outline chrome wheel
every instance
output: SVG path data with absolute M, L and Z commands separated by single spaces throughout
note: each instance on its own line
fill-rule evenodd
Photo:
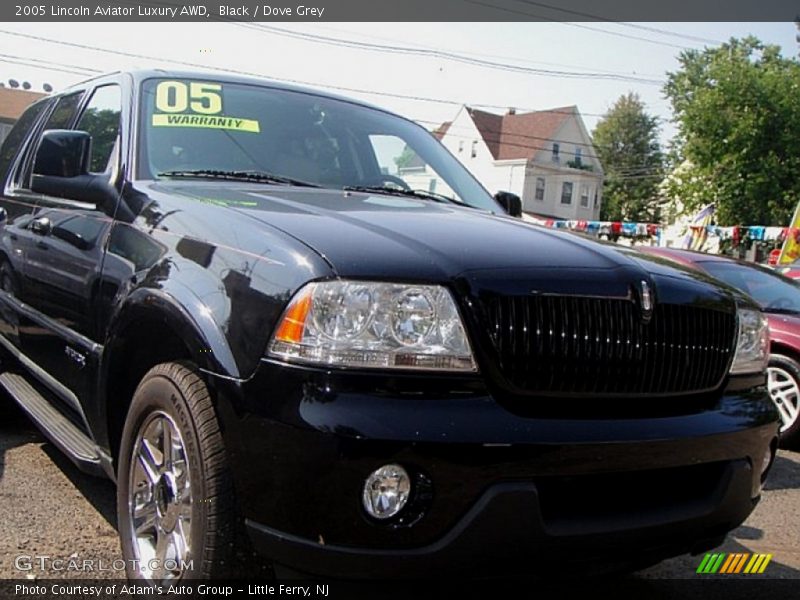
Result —
M 800 413 L 800 389 L 796 380 L 790 373 L 782 368 L 775 366 L 770 366 L 767 370 L 767 384 L 771 397 L 779 412 L 781 420 L 781 432 L 785 432 L 795 424 Z
M 179 578 L 191 560 L 191 539 L 192 493 L 189 475 L 189 465 L 183 440 L 175 422 L 168 414 L 160 411 L 151 413 L 141 425 L 135 441 L 129 469 L 128 504 L 128 530 L 141 575 L 149 579 L 160 581 Z

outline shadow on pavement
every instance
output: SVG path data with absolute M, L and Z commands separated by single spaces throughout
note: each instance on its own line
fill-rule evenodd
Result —
M 117 520 L 116 509 L 116 493 L 114 484 L 110 480 L 103 478 L 86 474 L 79 470 L 58 448 L 48 442 L 43 445 L 42 449 L 57 467 L 70 481 L 73 485 L 105 520 L 116 529 Z
M 6 464 L 5 454 L 11 449 L 31 443 L 42 444 L 42 449 L 57 467 L 95 508 L 112 526 L 116 526 L 116 513 L 114 485 L 110 481 L 84 474 L 54 446 L 47 441 L 16 403 L 4 392 L 0 392 L 0 479 L 2 479 Z
M 768 475 L 764 488 L 767 491 L 785 489 L 800 489 L 800 454 L 781 451 L 776 458 L 772 470 Z

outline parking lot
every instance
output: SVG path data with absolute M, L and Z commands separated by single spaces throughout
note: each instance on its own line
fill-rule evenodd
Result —
M 120 578 L 124 574 L 109 567 L 122 556 L 115 528 L 115 505 L 114 486 L 108 481 L 81 474 L 56 448 L 44 440 L 35 428 L 19 410 L 4 397 L 0 401 L 0 578 L 84 578 L 88 575 L 101 578 Z M 782 451 L 777 460 L 762 501 L 748 521 L 734 532 L 720 551 L 729 552 L 770 553 L 774 556 L 763 577 L 800 580 L 800 510 L 800 454 Z M 637 578 L 652 579 L 693 578 L 700 558 L 686 556 L 671 560 L 638 574 Z M 110 568 L 91 574 L 78 571 L 56 570 L 50 562 L 45 569 L 18 570 L 17 566 L 26 567 L 27 561 L 19 562 L 19 556 L 92 561 Z

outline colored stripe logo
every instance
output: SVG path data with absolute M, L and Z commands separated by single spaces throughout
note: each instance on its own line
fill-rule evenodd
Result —
M 696 573 L 701 574 L 759 574 L 764 573 L 767 566 L 774 556 L 770 554 L 730 553 L 714 553 L 712 554 L 706 554 L 697 569 Z

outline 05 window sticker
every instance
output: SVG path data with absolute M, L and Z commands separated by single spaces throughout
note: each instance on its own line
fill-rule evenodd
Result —
M 156 88 L 155 99 L 155 112 L 152 116 L 152 127 L 180 127 L 231 130 L 254 133 L 260 133 L 260 123 L 256 120 L 223 115 L 222 85 L 217 83 L 201 82 L 185 82 L 168 80 L 160 82 Z

